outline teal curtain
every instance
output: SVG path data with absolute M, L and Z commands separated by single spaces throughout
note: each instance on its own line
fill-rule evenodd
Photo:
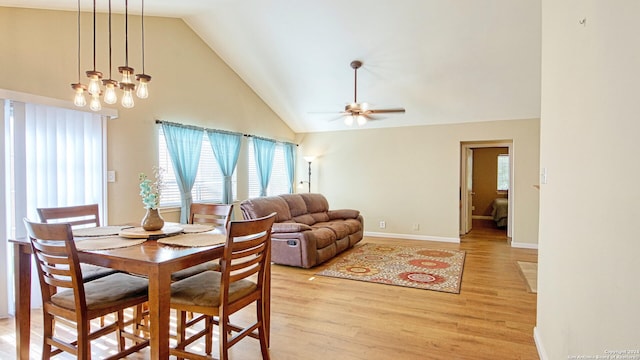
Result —
M 284 155 L 287 171 L 289 183 L 289 193 L 293 193 L 295 184 L 294 183 L 295 169 L 294 171 L 295 165 L 295 157 L 297 148 L 296 144 L 288 143 L 283 144 Z
M 171 123 L 163 122 L 162 125 L 168 151 L 170 155 L 178 187 L 180 191 L 181 199 L 181 215 L 180 219 L 181 223 L 187 223 L 187 219 L 189 214 L 192 198 L 191 192 L 196 178 L 200 158 L 203 136 L 203 130 Z
M 260 196 L 266 196 L 273 163 L 276 141 L 255 137 L 253 139 L 256 167 L 260 183 Z
M 242 134 L 216 131 L 206 131 L 212 147 L 213 152 L 224 178 L 223 186 L 222 201 L 225 204 L 232 204 L 233 199 L 232 176 L 237 164 L 241 144 Z

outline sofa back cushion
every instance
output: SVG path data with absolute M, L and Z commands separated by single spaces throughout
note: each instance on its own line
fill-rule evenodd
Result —
M 306 193 L 304 194 L 300 194 L 305 203 L 307 208 L 307 212 L 311 214 L 316 213 L 327 212 L 329 209 L 329 205 L 327 200 L 322 194 L 312 193 Z
M 298 216 L 303 215 L 308 213 L 307 206 L 304 200 L 300 194 L 283 194 L 278 196 L 287 202 L 291 216 L 294 218 Z M 301 221 L 296 221 L 299 222 Z
M 253 219 L 266 216 L 273 212 L 277 213 L 275 222 L 282 222 L 290 220 L 292 217 L 287 202 L 282 198 L 278 196 L 271 196 L 269 197 L 260 197 L 244 200 L 240 205 L 243 215 L 245 219 Z

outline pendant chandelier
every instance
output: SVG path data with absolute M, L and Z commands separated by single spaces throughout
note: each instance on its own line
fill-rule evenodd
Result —
M 78 15 L 77 19 L 78 37 L 78 82 L 71 85 L 75 92 L 74 104 L 83 108 L 86 104 L 85 92 L 90 95 L 90 110 L 99 111 L 102 107 L 100 97 L 104 94 L 104 102 L 108 104 L 116 104 L 118 95 L 115 89 L 119 88 L 122 92 L 121 105 L 126 108 L 132 108 L 134 104 L 133 93 L 135 89 L 137 97 L 143 99 L 148 98 L 148 84 L 151 80 L 151 76 L 145 73 L 144 38 L 144 0 L 141 0 L 142 11 L 141 15 L 142 57 L 142 73 L 134 75 L 134 69 L 128 64 L 128 0 L 125 0 L 125 65 L 117 67 L 122 79 L 118 82 L 112 78 L 112 34 L 111 21 L 112 15 L 111 0 L 108 1 L 109 69 L 109 79 L 103 79 L 103 73 L 96 69 L 96 0 L 93 0 L 93 69 L 85 72 L 89 82 L 88 86 L 82 84 L 81 79 L 80 63 L 81 43 L 80 38 L 81 30 L 80 23 L 81 13 L 80 0 L 78 0 Z

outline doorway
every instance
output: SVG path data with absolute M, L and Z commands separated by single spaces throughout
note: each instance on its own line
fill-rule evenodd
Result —
M 513 176 L 512 141 L 508 140 L 495 141 L 461 142 L 460 177 L 460 236 L 467 234 L 473 229 L 475 221 L 476 226 L 488 224 L 497 228 L 506 228 L 506 237 L 511 238 L 513 219 L 513 196 L 509 196 L 512 192 L 514 180 Z M 508 161 L 508 179 L 499 184 L 497 170 L 499 161 L 504 166 L 504 161 Z M 495 202 L 500 206 L 495 216 L 498 221 L 494 222 L 493 209 Z M 478 163 L 474 165 L 474 157 Z M 500 216 L 501 211 L 505 214 Z

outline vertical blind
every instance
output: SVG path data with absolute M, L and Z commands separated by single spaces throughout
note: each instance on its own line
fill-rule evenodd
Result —
M 99 204 L 102 220 L 106 223 L 104 202 L 105 194 L 105 118 L 98 114 L 43 105 L 6 100 L 3 113 L 3 149 L 4 157 L 0 171 L 5 183 L 1 191 L 5 191 L 2 211 L 7 214 L 4 232 L 8 238 L 22 237 L 26 235 L 22 219 L 26 217 L 33 220 L 38 220 L 37 207 L 60 207 L 95 203 Z M 32 299 L 32 307 L 41 306 L 40 297 L 35 295 Z M 11 286 L 6 295 L 12 299 Z M 37 284 L 32 293 L 38 294 Z M 13 267 L 7 267 L 11 273 Z

